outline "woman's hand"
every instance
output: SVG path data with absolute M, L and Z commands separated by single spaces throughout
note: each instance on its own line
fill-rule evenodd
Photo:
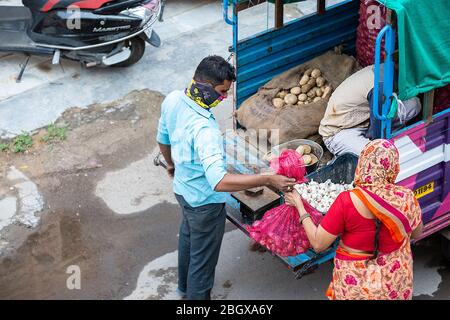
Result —
M 290 192 L 284 194 L 286 204 L 296 207 L 300 214 L 302 214 L 305 210 L 303 204 L 302 199 L 300 195 L 297 190 L 294 190 Z

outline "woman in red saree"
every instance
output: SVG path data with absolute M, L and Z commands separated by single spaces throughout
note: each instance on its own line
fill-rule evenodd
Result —
M 404 187 L 395 185 L 395 181 L 399 172 L 399 153 L 394 144 L 387 140 L 378 139 L 367 144 L 361 153 L 355 174 L 355 189 L 340 194 L 318 227 L 314 225 L 303 207 L 301 198 L 296 190 L 285 195 L 286 203 L 297 207 L 303 225 L 313 248 L 317 252 L 325 250 L 340 236 L 340 242 L 336 252 L 332 280 L 327 291 L 328 299 L 375 299 L 379 300 L 400 299 L 412 299 L 413 285 L 413 262 L 410 244 L 410 240 L 420 236 L 423 227 L 420 207 L 412 191 Z

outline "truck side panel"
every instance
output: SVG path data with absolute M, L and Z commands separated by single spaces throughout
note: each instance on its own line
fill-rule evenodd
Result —
M 437 115 L 429 125 L 422 122 L 397 134 L 392 138 L 400 152 L 400 161 L 401 171 L 398 179 L 398 183 L 414 190 L 422 209 L 425 228 L 424 237 L 450 224 L 450 196 L 449 192 L 450 170 L 450 110 Z

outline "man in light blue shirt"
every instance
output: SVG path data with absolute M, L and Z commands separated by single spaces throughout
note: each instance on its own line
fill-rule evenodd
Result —
M 174 177 L 173 188 L 176 197 L 182 209 L 183 216 L 179 236 L 178 277 L 178 292 L 189 299 L 210 299 L 210 294 L 214 281 L 214 275 L 224 231 L 226 215 L 225 206 L 226 192 L 238 191 L 261 186 L 272 186 L 284 192 L 295 184 L 295 180 L 278 175 L 244 175 L 227 173 L 221 132 L 210 109 L 216 106 L 226 97 L 232 83 L 236 79 L 234 67 L 219 56 L 209 56 L 201 61 L 189 86 L 185 91 L 175 91 L 169 94 L 162 103 L 157 138 L 160 149 L 168 165 L 167 172 Z

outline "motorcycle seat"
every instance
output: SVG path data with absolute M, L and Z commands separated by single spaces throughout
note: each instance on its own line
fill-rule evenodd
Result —
M 37 0 L 39 1 L 33 0 L 22 0 L 22 3 L 27 7 L 43 12 L 47 12 L 53 10 L 62 9 L 66 9 L 70 6 L 75 6 L 81 9 L 97 9 L 101 7 L 105 4 L 109 2 L 113 2 L 115 0 Z

